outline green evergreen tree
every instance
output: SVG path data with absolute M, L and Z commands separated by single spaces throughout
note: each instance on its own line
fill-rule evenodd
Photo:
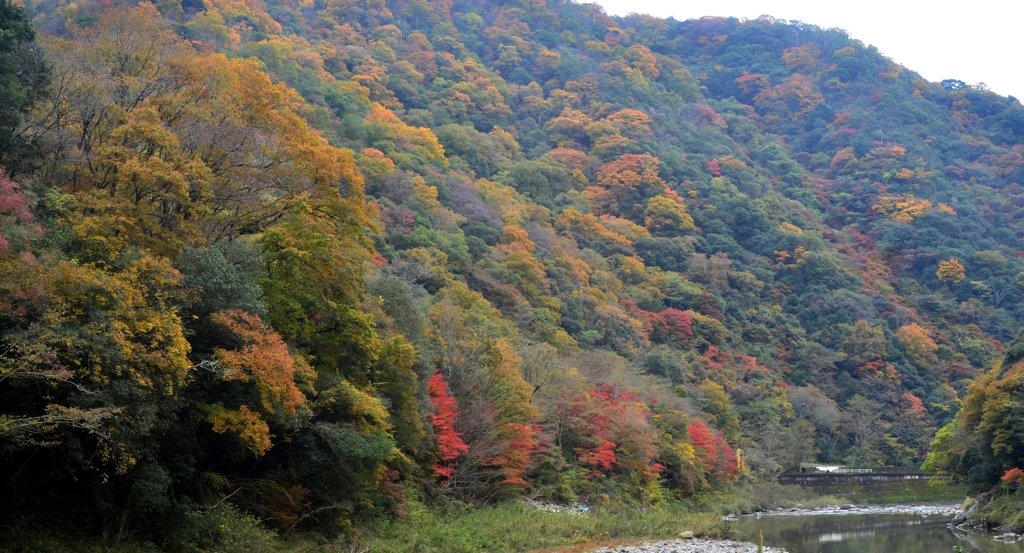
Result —
M 24 144 L 16 138 L 15 131 L 22 121 L 24 114 L 43 93 L 50 80 L 50 69 L 42 53 L 35 45 L 36 34 L 24 9 L 8 0 L 0 0 L 0 161 L 9 166 L 16 165 L 18 156 L 23 155 Z

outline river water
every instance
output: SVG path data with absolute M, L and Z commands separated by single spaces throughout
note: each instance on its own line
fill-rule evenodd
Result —
M 962 546 L 964 552 L 985 553 L 1024 553 L 1024 544 L 1005 544 L 994 541 L 991 534 L 966 534 L 952 531 L 947 527 L 950 517 L 941 515 L 925 516 L 913 514 L 855 514 L 805 515 L 773 515 L 760 518 L 740 517 L 733 525 L 746 541 L 757 543 L 759 533 L 763 533 L 765 546 L 786 548 L 790 553 L 952 553 L 957 545 Z

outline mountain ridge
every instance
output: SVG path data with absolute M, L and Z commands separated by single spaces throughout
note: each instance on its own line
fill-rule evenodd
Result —
M 914 466 L 923 463 L 936 429 L 951 423 L 974 378 L 992 366 L 1020 330 L 1024 293 L 1020 180 L 1024 174 L 1024 110 L 1018 101 L 955 80 L 932 84 L 840 31 L 773 19 L 614 17 L 572 2 L 344 1 L 68 2 L 28 3 L 53 80 L 12 132 L 18 145 L 2 158 L 19 184 L 4 179 L 16 203 L 0 226 L 4 273 L 30 275 L 4 289 L 4 360 L 13 368 L 3 421 L 42 420 L 41 427 L 0 427 L 11 446 L 3 465 L 29 467 L 19 485 L 41 497 L 67 497 L 69 516 L 109 529 L 109 506 L 147 497 L 135 523 L 153 533 L 219 495 L 289 531 L 297 523 L 333 532 L 365 520 L 402 513 L 406 493 L 483 502 L 530 492 L 559 502 L 605 498 L 648 505 L 700 497 L 742 480 L 768 479 L 803 460 Z M 56 452 L 65 474 L 94 474 L 71 492 L 31 459 L 36 446 Z M 7 516 L 26 507 L 8 501 Z

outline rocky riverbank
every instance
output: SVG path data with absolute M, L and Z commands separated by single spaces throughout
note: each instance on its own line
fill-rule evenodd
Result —
M 725 540 L 689 539 L 677 539 L 665 541 L 650 542 L 626 546 L 620 546 L 612 548 L 599 548 L 591 553 L 756 553 L 758 548 L 755 544 Z M 762 549 L 766 553 L 787 553 L 786 549 L 767 547 Z
M 957 514 L 950 525 L 951 529 L 969 532 L 976 531 L 990 531 L 998 533 L 992 539 L 1005 543 L 1024 542 L 1024 500 L 1015 494 L 1009 495 L 993 491 L 981 494 L 975 498 L 969 499 L 965 504 L 967 509 Z

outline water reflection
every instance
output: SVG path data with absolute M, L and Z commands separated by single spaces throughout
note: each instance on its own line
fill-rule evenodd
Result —
M 873 530 L 867 531 L 821 534 L 819 537 L 819 543 L 825 543 L 840 542 L 847 539 L 856 538 L 873 537 L 875 533 Z
M 759 533 L 763 533 L 765 546 L 785 547 L 791 553 L 951 553 L 956 545 L 962 546 L 965 552 L 984 553 L 1024 553 L 1024 545 L 1018 544 L 1009 545 L 993 541 L 990 535 L 955 533 L 947 528 L 949 518 L 941 516 L 928 517 L 905 514 L 850 514 L 852 515 L 768 516 L 757 519 L 753 517 L 741 517 L 733 526 L 748 541 L 756 542 Z

